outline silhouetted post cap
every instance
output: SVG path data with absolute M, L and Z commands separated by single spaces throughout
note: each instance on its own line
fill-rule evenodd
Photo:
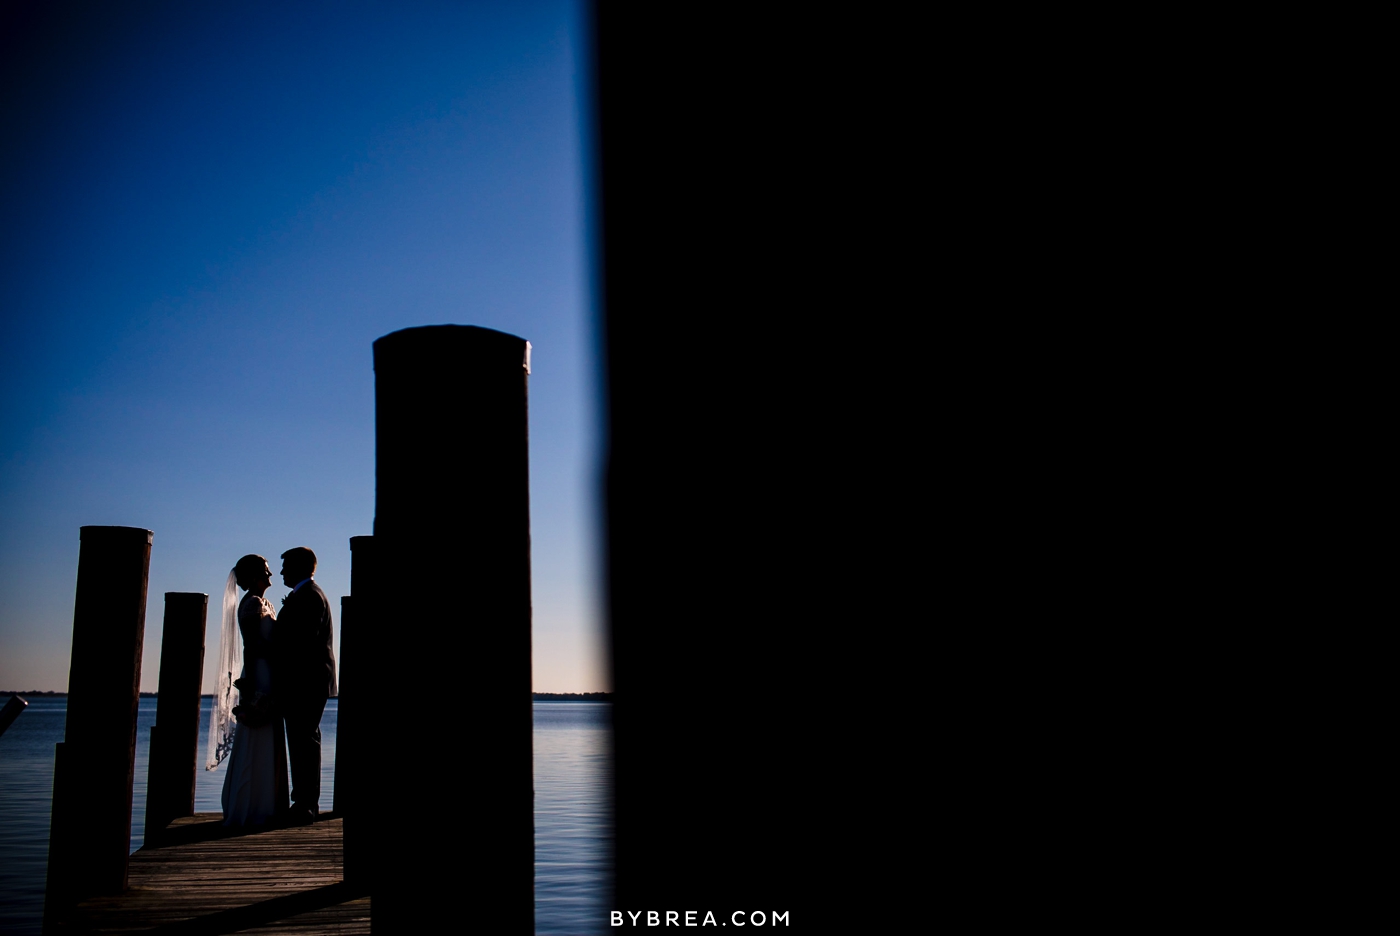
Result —
M 122 541 L 151 543 L 153 538 L 153 531 L 145 529 L 117 526 L 81 526 L 80 531 L 80 540 L 94 541 L 101 540 L 121 542 Z
M 458 325 L 436 325 L 403 329 L 380 338 L 373 343 L 374 365 L 376 372 L 383 367 L 395 368 L 401 366 L 422 367 L 427 359 L 443 357 L 465 364 L 496 365 L 506 363 L 522 366 L 527 375 L 530 371 L 530 342 L 516 336 L 478 326 Z
M 499 364 L 507 363 L 522 367 L 529 374 L 530 343 L 517 336 L 477 326 L 461 325 L 436 325 L 404 329 L 382 337 L 373 343 L 375 367 L 404 365 L 418 367 L 427 359 L 435 357 L 449 357 L 460 363 Z

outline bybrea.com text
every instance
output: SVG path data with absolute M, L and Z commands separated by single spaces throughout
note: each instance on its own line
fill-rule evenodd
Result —
M 612 927 L 627 926 L 711 926 L 727 925 L 742 926 L 789 926 L 789 911 L 733 911 L 725 921 L 723 912 L 717 921 L 714 911 L 620 911 L 614 910 L 609 913 Z

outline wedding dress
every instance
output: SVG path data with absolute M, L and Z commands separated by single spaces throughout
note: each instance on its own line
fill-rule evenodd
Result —
M 275 716 L 268 723 L 254 727 L 242 720 L 235 726 L 222 795 L 224 825 L 259 825 L 287 810 L 289 801 L 288 768 L 283 720 Z M 255 703 L 255 693 L 271 693 L 271 674 L 267 651 L 275 618 L 272 604 L 249 592 L 238 607 L 238 627 L 243 637 L 244 659 L 240 705 L 246 708 Z

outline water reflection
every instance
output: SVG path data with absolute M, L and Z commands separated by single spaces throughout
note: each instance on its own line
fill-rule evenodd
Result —
M 544 936 L 608 932 L 606 897 L 610 893 L 611 831 L 610 802 L 612 777 L 609 746 L 611 705 L 607 703 L 537 703 L 534 707 L 534 745 L 536 852 L 536 932 Z M 29 697 L 30 706 L 0 738 L 0 854 L 5 855 L 5 873 L 0 876 L 0 933 L 40 934 L 52 792 L 54 745 L 63 738 L 66 698 Z M 150 729 L 155 720 L 156 699 L 142 697 L 138 711 L 138 740 L 133 801 L 132 850 L 143 844 Z M 201 769 L 211 700 L 203 699 L 194 808 L 199 812 L 218 812 L 226 764 L 211 772 Z M 338 702 L 331 699 L 322 720 L 322 811 L 332 806 Z

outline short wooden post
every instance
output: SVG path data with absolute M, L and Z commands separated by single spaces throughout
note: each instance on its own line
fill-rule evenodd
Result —
M 344 820 L 349 812 L 353 812 L 355 766 L 355 705 L 352 692 L 349 719 L 346 715 L 344 672 L 345 637 L 347 629 L 354 630 L 355 601 L 352 596 L 342 596 L 340 616 L 340 651 L 337 657 L 340 674 L 338 680 L 336 741 L 335 751 L 333 812 Z M 359 853 L 355 841 L 347 853 L 342 847 L 342 875 L 346 882 L 355 882 L 354 870 Z M 342 824 L 342 841 L 344 841 L 344 828 Z M 356 823 L 350 819 L 352 828 Z M 347 733 L 347 722 L 350 726 Z
M 404 789 L 403 797 L 374 797 L 378 820 L 373 894 L 376 933 L 429 932 L 465 904 L 474 907 L 478 924 L 495 934 L 534 932 L 534 859 L 531 668 L 531 604 L 527 402 L 530 345 L 519 337 L 471 326 L 435 326 L 398 331 L 376 341 L 376 596 L 375 611 L 358 617 L 360 632 L 373 628 L 376 671 L 389 680 L 415 673 L 411 715 L 391 714 L 395 747 L 423 758 L 437 752 L 457 763 L 450 782 L 437 789 L 403 785 L 401 761 L 385 757 L 368 766 L 375 792 Z M 463 830 L 468 848 L 456 861 L 442 859 L 442 830 L 403 813 L 450 800 L 475 804 Z M 464 704 L 471 709 L 467 722 L 457 721 Z
M 338 816 L 342 816 L 352 796 L 345 786 L 348 776 L 346 755 L 344 724 L 345 720 L 344 699 L 344 660 L 345 634 L 348 620 L 353 614 L 353 599 L 349 596 L 342 596 L 340 616 L 340 651 L 337 655 L 337 663 L 339 670 L 337 681 L 337 720 L 332 811 Z
M 343 876 L 347 884 L 366 891 L 370 891 L 374 850 L 373 812 L 361 806 L 358 793 L 369 765 L 362 755 L 361 738 L 382 736 L 374 734 L 374 698 L 369 694 L 374 682 L 371 673 L 361 670 L 362 664 L 373 665 L 374 655 L 364 656 L 355 648 L 362 635 L 374 633 L 373 597 L 374 539 L 371 535 L 349 538 L 352 557 L 351 596 L 342 597 L 336 754 L 334 811 L 343 817 Z M 347 632 L 351 650 L 348 665 L 346 661 Z
M 0 735 L 2 735 L 27 706 L 27 701 L 14 694 L 0 712 Z
M 73 904 L 92 895 L 118 893 L 126 886 L 133 793 L 137 716 L 152 532 L 144 529 L 85 525 L 81 532 L 64 742 L 57 743 L 45 907 L 45 930 L 53 929 Z
M 208 598 L 207 594 L 166 592 L 156 722 L 151 729 L 145 829 L 145 841 L 154 842 L 172 819 L 193 815 Z

